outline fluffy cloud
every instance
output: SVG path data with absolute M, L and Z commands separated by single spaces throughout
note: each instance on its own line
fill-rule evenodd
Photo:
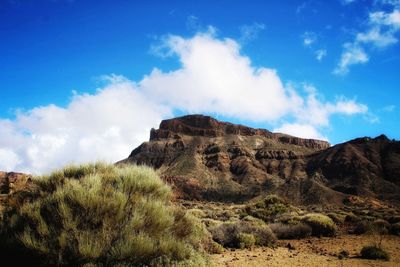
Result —
M 276 120 L 287 114 L 296 104 L 297 99 L 294 92 L 290 90 L 286 90 L 275 70 L 271 69 L 253 67 L 249 58 L 240 54 L 240 48 L 238 43 L 231 39 L 217 39 L 211 33 L 197 34 L 194 38 L 187 39 L 177 36 L 170 36 L 163 46 L 169 47 L 171 53 L 177 55 L 182 65 L 178 70 L 166 73 L 156 68 L 139 83 L 140 89 L 153 99 L 162 104 L 191 112 L 208 112 L 220 114 L 225 116 L 263 122 Z
M 329 117 L 335 114 L 349 115 L 366 112 L 367 107 L 342 97 L 333 102 L 324 102 L 318 96 L 317 90 L 311 86 L 305 86 L 305 93 L 291 86 L 284 86 L 275 69 L 252 66 L 250 59 L 240 53 L 240 45 L 235 40 L 217 38 L 212 28 L 208 32 L 196 34 L 192 39 L 173 35 L 165 37 L 160 45 L 163 56 L 177 56 L 181 64 L 180 68 L 173 71 L 165 72 L 156 68 L 137 83 L 116 75 L 107 76 L 108 83 L 93 94 L 74 94 L 66 107 L 51 105 L 39 107 L 16 114 L 16 118 L 11 120 L 0 120 L 0 169 L 39 173 L 73 162 L 83 162 L 97 160 L 116 161 L 126 157 L 135 146 L 148 139 L 149 129 L 157 126 L 161 119 L 172 116 L 174 109 L 189 113 L 214 113 L 237 119 L 275 124 L 284 123 L 278 130 L 300 136 L 326 138 L 318 132 L 329 124 Z M 291 126 L 286 121 L 294 121 Z
M 369 58 L 365 50 L 368 47 L 383 49 L 398 42 L 396 35 L 400 30 L 400 11 L 395 7 L 391 12 L 379 11 L 369 13 L 367 24 L 369 26 L 364 31 L 357 33 L 353 42 L 344 44 L 344 48 L 339 62 L 334 71 L 335 74 L 343 75 L 349 72 L 349 66 L 357 64 L 362 64 L 367 62 Z M 396 3 L 389 1 L 379 4 L 387 4 L 396 6 Z
M 126 157 L 134 146 L 147 139 L 150 127 L 157 126 L 162 117 L 171 113 L 168 108 L 158 106 L 151 102 L 137 90 L 134 84 L 114 77 L 108 86 L 98 90 L 95 94 L 74 95 L 68 106 L 64 108 L 53 105 L 38 107 L 26 112 L 17 114 L 16 120 L 0 120 L 0 169 L 39 173 L 73 162 L 85 162 L 95 160 L 115 161 Z
M 311 138 L 328 141 L 327 137 L 323 136 L 314 126 L 308 124 L 290 123 L 284 123 L 281 127 L 277 128 L 274 128 L 273 132 L 284 133 L 304 138 Z
M 343 75 L 348 73 L 349 71 L 349 66 L 356 64 L 360 64 L 368 62 L 369 58 L 364 49 L 358 45 L 356 44 L 350 43 L 346 43 L 343 45 L 344 49 L 337 67 L 333 70 L 335 74 Z

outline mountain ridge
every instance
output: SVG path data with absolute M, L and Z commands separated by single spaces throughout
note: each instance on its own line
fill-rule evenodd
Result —
M 266 194 L 275 193 L 295 204 L 340 205 L 351 195 L 363 196 L 396 203 L 400 203 L 400 142 L 389 140 L 384 134 L 375 138 L 363 137 L 332 146 L 326 141 L 299 138 L 292 136 L 225 122 L 221 122 L 209 116 L 197 115 L 185 116 L 161 121 L 159 129 L 151 129 L 149 141 L 143 143 L 132 151 L 128 158 L 118 162 L 117 164 L 146 164 L 157 169 L 161 177 L 174 187 L 178 198 L 219 201 L 242 201 Z

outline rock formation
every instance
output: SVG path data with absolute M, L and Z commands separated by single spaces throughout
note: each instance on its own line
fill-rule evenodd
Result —
M 400 142 L 391 141 L 384 137 L 358 139 L 331 147 L 326 141 L 304 139 L 282 134 L 219 121 L 208 116 L 190 115 L 160 122 L 159 130 L 151 129 L 150 141 L 142 144 L 131 152 L 128 158 L 117 164 L 147 164 L 159 170 L 160 176 L 174 187 L 179 198 L 224 201 L 241 201 L 269 193 L 277 193 L 295 204 L 331 204 L 340 205 L 349 194 L 365 195 L 388 200 L 399 201 L 400 189 L 399 179 L 400 171 Z

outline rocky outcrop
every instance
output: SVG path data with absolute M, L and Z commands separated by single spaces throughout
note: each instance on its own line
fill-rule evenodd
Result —
M 13 172 L 6 172 L 0 171 L 0 195 L 9 194 L 22 189 L 26 187 L 31 181 L 31 176 L 26 174 Z
M 27 190 L 30 186 L 32 181 L 31 180 L 31 176 L 23 173 L 7 172 L 0 171 L 0 220 L 2 217 L 2 215 L 5 208 L 10 206 L 10 203 L 15 204 L 15 202 L 19 202 L 20 194 Z
M 303 146 L 314 149 L 324 149 L 330 146 L 328 142 L 312 139 L 304 139 L 278 133 L 273 133 L 264 129 L 256 129 L 226 122 L 221 122 L 209 116 L 199 115 L 190 115 L 167 120 L 163 120 L 160 124 L 159 129 L 152 129 L 150 135 L 150 141 L 172 138 L 179 138 L 180 135 L 198 136 L 207 137 L 221 137 L 229 135 L 250 136 L 258 136 L 268 138 L 282 143 Z
M 118 164 L 144 164 L 152 166 L 158 170 L 162 178 L 173 186 L 178 197 L 193 199 L 200 199 L 224 201 L 240 201 L 255 197 L 261 194 L 276 193 L 289 199 L 294 203 L 318 203 L 322 198 L 324 203 L 339 204 L 347 194 L 335 191 L 325 186 L 323 177 L 317 174 L 308 175 L 307 170 L 308 162 L 313 156 L 330 147 L 329 143 L 320 140 L 304 139 L 278 133 L 274 133 L 263 129 L 257 129 L 225 122 L 221 122 L 208 116 L 194 115 L 161 121 L 159 129 L 151 130 L 149 142 L 144 143 L 132 151 L 128 158 Z
M 226 201 L 241 201 L 265 194 L 276 193 L 295 204 L 341 205 L 351 195 L 365 196 L 372 199 L 376 198 L 394 203 L 400 203 L 400 142 L 391 140 L 382 135 L 376 138 L 360 138 L 331 147 L 326 141 L 299 138 L 262 129 L 257 129 L 220 121 L 208 116 L 190 115 L 161 122 L 159 129 L 152 129 L 149 142 L 144 143 L 132 151 L 128 158 L 117 164 L 144 164 L 152 166 L 157 169 L 163 179 L 173 186 L 178 198 Z

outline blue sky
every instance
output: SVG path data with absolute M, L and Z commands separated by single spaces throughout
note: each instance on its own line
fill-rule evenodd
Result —
M 0 101 L 0 169 L 26 171 L 39 173 L 67 163 L 100 159 L 115 161 L 124 157 L 137 145 L 148 139 L 148 129 L 158 126 L 160 119 L 191 113 L 206 113 L 224 120 L 301 136 L 326 139 L 335 144 L 360 136 L 374 136 L 383 133 L 392 138 L 400 139 L 399 117 L 400 47 L 400 0 L 276 1 L 182 1 L 2 0 L 0 4 Z

